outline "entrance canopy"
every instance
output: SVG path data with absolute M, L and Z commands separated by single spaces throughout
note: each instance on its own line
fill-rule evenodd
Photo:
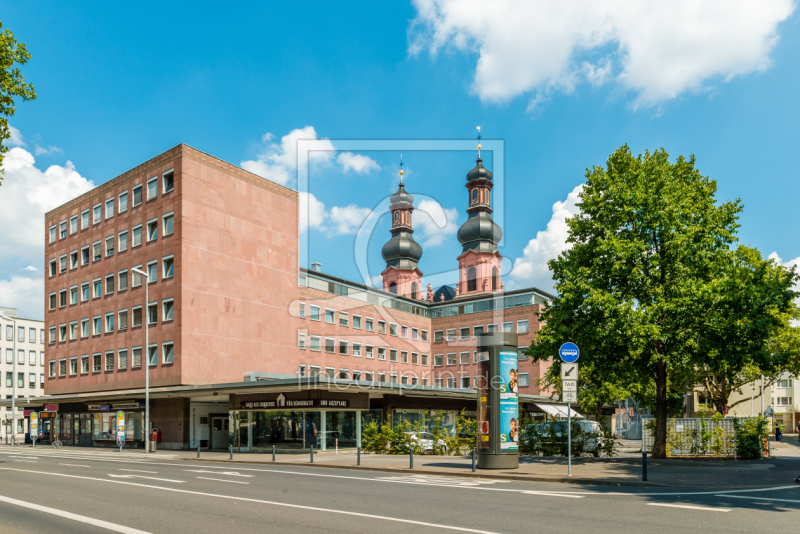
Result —
M 566 418 L 568 416 L 566 404 L 555 404 L 533 403 L 536 407 L 540 409 L 544 412 L 553 416 Z M 572 410 L 571 415 L 573 418 L 580 419 L 585 417 L 574 410 Z

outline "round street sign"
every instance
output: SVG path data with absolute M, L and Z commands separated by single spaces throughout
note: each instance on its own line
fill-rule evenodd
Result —
M 562 361 L 569 363 L 573 363 L 577 361 L 579 357 L 579 349 L 577 345 L 571 342 L 567 342 L 562 345 L 559 350 L 559 355 Z

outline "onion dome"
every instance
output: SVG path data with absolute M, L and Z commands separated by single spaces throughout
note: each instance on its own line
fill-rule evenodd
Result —
M 463 247 L 463 252 L 470 250 L 477 252 L 488 252 L 493 253 L 497 251 L 496 245 L 501 239 L 503 234 L 501 229 L 492 219 L 490 213 L 481 210 L 470 213 L 466 222 L 462 224 L 457 234 L 457 238 Z
M 421 246 L 415 242 L 410 232 L 404 231 L 400 231 L 393 234 L 390 240 L 383 246 L 381 254 L 388 267 L 394 267 L 400 269 L 415 269 L 423 253 Z
M 485 180 L 492 181 L 493 176 L 491 172 L 482 165 L 482 159 L 478 158 L 475 167 L 466 174 L 467 182 L 484 179 Z
M 404 188 L 404 185 L 401 181 L 398 191 L 390 197 L 390 201 L 392 206 L 402 203 L 413 204 L 414 198 L 411 194 L 407 193 Z

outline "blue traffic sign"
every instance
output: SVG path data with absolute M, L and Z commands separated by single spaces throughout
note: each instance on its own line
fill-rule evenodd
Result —
M 577 345 L 571 342 L 567 342 L 562 345 L 559 350 L 559 355 L 562 361 L 569 363 L 573 363 L 577 361 L 580 353 Z

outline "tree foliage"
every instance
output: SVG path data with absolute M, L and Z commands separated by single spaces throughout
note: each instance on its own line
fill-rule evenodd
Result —
M 37 99 L 33 85 L 26 83 L 18 66 L 15 65 L 24 65 L 31 57 L 25 45 L 17 41 L 9 30 L 0 32 L 0 184 L 1 186 L 3 172 L 2 165 L 5 153 L 9 150 L 5 143 L 11 136 L 7 118 L 14 116 L 16 109 L 14 97 L 18 97 L 25 101 Z M 2 29 L 2 22 L 0 22 L 0 29 Z
M 716 182 L 704 176 L 695 168 L 695 158 L 678 157 L 673 164 L 663 149 L 635 157 L 625 145 L 609 156 L 606 166 L 587 169 L 585 185 L 579 203 L 580 213 L 568 220 L 570 249 L 549 263 L 558 295 L 540 315 L 545 325 L 528 351 L 535 361 L 555 358 L 559 345 L 570 340 L 581 347 L 580 379 L 591 387 L 579 392 L 579 401 L 597 404 L 614 400 L 615 395 L 629 394 L 641 399 L 652 398 L 656 420 L 654 456 L 662 459 L 666 454 L 666 420 L 669 409 L 677 403 L 699 366 L 715 367 L 722 362 L 731 369 L 741 369 L 749 360 L 762 364 L 769 354 L 764 345 L 792 304 L 794 273 L 762 259 L 756 250 L 744 247 L 734 248 L 741 204 L 738 200 L 716 203 Z

